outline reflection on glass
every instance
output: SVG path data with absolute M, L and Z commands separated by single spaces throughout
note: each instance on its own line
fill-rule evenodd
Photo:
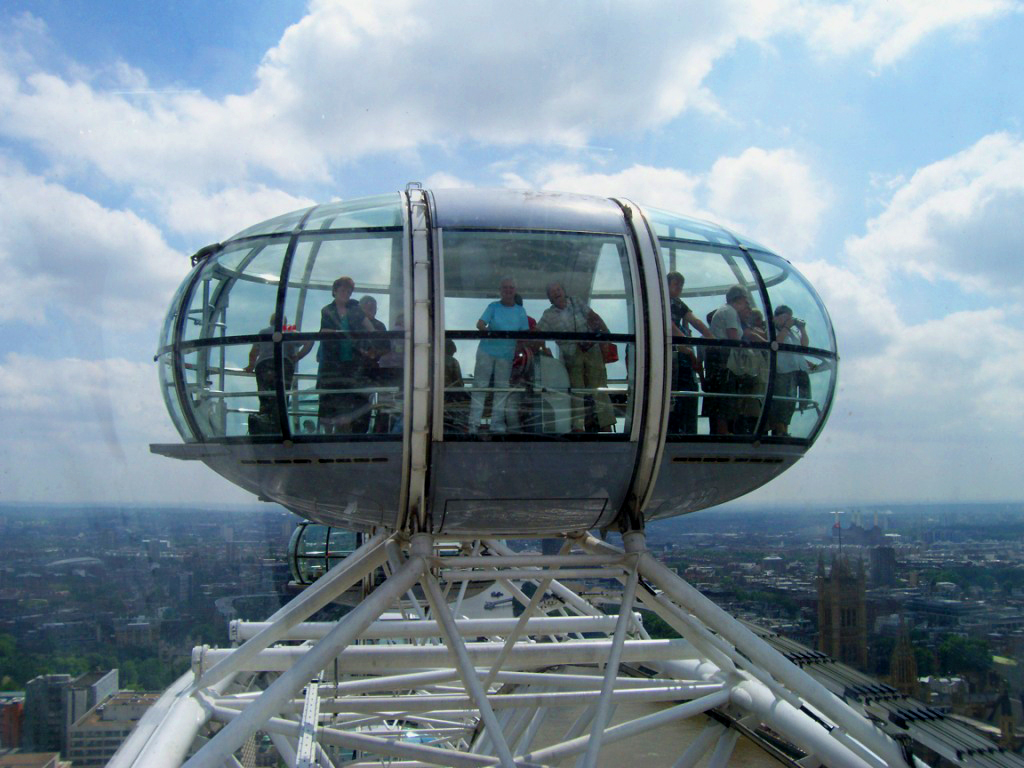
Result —
M 627 369 L 626 340 L 607 341 L 608 334 L 633 336 L 632 283 L 622 237 L 585 234 L 446 230 L 444 234 L 445 330 L 463 332 L 458 339 L 446 338 L 445 373 L 445 430 L 447 434 L 547 434 L 625 432 L 629 430 L 632 378 Z
M 716 225 L 710 223 L 649 207 L 644 207 L 643 212 L 652 225 L 656 235 L 660 239 L 671 239 L 701 241 L 714 243 L 733 244 L 737 241 L 729 234 Z
M 295 375 L 298 364 L 311 350 L 314 342 L 285 340 L 278 346 L 272 340 L 274 332 L 279 332 L 276 313 L 270 316 L 269 325 L 259 331 L 263 339 L 254 343 L 250 348 L 249 359 L 244 371 L 254 375 L 258 393 L 259 407 L 257 414 L 250 414 L 248 421 L 248 435 L 281 435 L 281 428 L 277 397 L 278 386 L 282 384 L 288 401 L 294 389 Z M 283 340 L 293 333 L 292 327 L 288 323 L 288 318 L 284 317 L 280 326 Z M 274 350 L 280 345 L 281 360 L 279 365 Z
M 386 228 L 401 228 L 402 222 L 399 195 L 395 193 L 381 196 L 362 198 L 322 205 L 317 208 L 304 223 L 303 230 L 313 230 L 371 228 L 381 227 Z
M 753 253 L 754 263 L 764 280 L 773 314 L 782 308 L 790 314 L 795 324 L 804 330 L 807 337 L 806 343 L 800 343 L 800 333 L 794 333 L 788 340 L 783 338 L 785 332 L 777 330 L 776 337 L 779 343 L 797 344 L 835 352 L 835 342 L 824 308 L 813 289 L 802 277 L 795 273 L 789 264 L 779 257 L 764 253 Z
M 259 235 L 291 232 L 298 225 L 309 209 L 300 210 L 291 212 L 254 225 L 234 235 L 231 240 Z
M 835 360 L 814 355 L 792 355 L 798 359 L 798 368 L 790 383 L 776 386 L 772 408 L 772 422 L 782 425 L 786 430 L 782 434 L 797 438 L 809 438 L 818 427 L 820 420 L 827 411 L 827 398 L 831 392 L 836 369 Z M 780 401 L 776 412 L 776 399 Z
M 401 256 L 401 231 L 362 232 L 300 238 L 293 257 L 285 305 L 294 315 L 299 332 L 324 334 L 316 349 L 316 374 L 298 378 L 298 411 L 292 424 L 292 434 L 385 435 L 400 436 L 402 411 L 401 383 L 403 359 L 393 339 L 386 335 L 389 330 L 402 330 L 403 286 Z M 334 211 L 329 218 L 336 225 L 344 212 Z
M 769 373 L 769 357 L 767 349 L 745 348 L 730 348 L 726 364 L 728 397 L 723 400 L 728 415 L 727 427 L 728 433 L 736 435 L 754 435 L 763 408 Z M 767 341 L 767 332 L 763 313 L 757 309 L 751 309 L 747 314 L 741 316 L 741 338 L 748 343 L 764 345 Z
M 276 240 L 226 250 L 210 258 L 205 265 L 194 287 L 183 334 L 184 341 L 258 333 L 275 309 L 281 269 L 287 243 Z
M 710 345 L 704 349 L 704 385 L 706 393 L 703 403 L 702 415 L 708 418 L 709 433 L 716 435 L 751 434 L 761 406 L 759 400 L 765 389 L 762 367 L 765 360 L 761 354 L 752 354 L 752 350 L 725 346 Z M 707 315 L 707 326 L 713 338 L 720 341 L 764 344 L 767 340 L 763 329 L 764 317 L 758 296 L 746 287 L 753 281 L 746 272 L 746 266 L 734 263 L 744 280 L 728 287 L 720 300 L 720 305 Z M 726 254 L 727 261 L 736 257 Z
M 251 354 L 252 344 L 207 346 L 186 351 L 183 356 L 186 389 L 191 403 L 193 415 L 204 438 L 241 437 L 257 434 L 275 434 L 271 426 L 260 422 L 260 402 L 266 398 L 275 399 L 274 390 L 268 388 L 265 380 L 262 387 L 246 369 Z M 280 426 L 275 424 L 276 434 L 280 434 Z
M 192 441 L 191 432 L 188 428 L 181 410 L 173 378 L 173 355 L 168 351 L 159 356 L 159 377 L 161 389 L 167 407 L 176 428 L 186 441 Z
M 292 570 L 294 579 L 302 584 L 310 584 L 340 562 L 357 548 L 359 541 L 357 533 L 348 530 L 310 523 L 303 523 L 296 528 L 289 546 L 292 558 Z

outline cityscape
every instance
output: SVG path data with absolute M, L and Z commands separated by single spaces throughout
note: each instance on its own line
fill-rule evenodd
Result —
M 836 509 L 823 508 L 783 509 L 724 507 L 653 524 L 648 531 L 650 547 L 660 559 L 734 616 L 829 656 L 988 735 L 994 743 L 1016 752 L 1024 741 L 1024 674 L 1024 504 L 927 504 Z M 296 592 L 286 551 L 299 518 L 273 505 L 216 508 L 4 505 L 0 517 L 0 756 L 39 753 L 54 765 L 103 766 L 158 694 L 189 668 L 192 649 L 199 644 L 226 645 L 231 619 L 263 620 Z M 643 617 L 652 638 L 660 632 L 656 615 Z M 518 550 L 539 549 L 536 539 L 511 542 Z

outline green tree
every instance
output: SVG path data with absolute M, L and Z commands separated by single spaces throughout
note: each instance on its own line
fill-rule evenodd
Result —
M 982 675 L 991 668 L 992 660 L 992 655 L 987 642 L 980 639 L 962 637 L 958 635 L 948 635 L 943 640 L 938 649 L 940 672 L 944 674 L 965 674 Z

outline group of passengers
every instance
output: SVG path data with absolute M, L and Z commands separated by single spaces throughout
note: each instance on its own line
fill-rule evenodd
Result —
M 709 419 L 710 430 L 713 435 L 752 434 L 759 420 L 768 383 L 769 363 L 767 350 L 742 347 L 701 346 L 702 357 L 698 356 L 693 347 L 679 344 L 673 346 L 672 388 L 674 392 L 698 392 L 698 378 L 709 397 L 704 397 L 702 415 Z M 673 337 L 689 337 L 691 327 L 708 339 L 768 343 L 769 337 L 763 313 L 752 305 L 750 294 L 744 286 L 734 285 L 728 291 L 723 305 L 707 315 L 707 325 L 701 322 L 680 298 L 685 280 L 679 272 L 670 272 L 668 277 Z M 786 436 L 800 396 L 801 383 L 807 381 L 808 364 L 804 356 L 791 352 L 780 352 L 777 357 L 774 395 L 767 418 L 773 435 Z M 792 309 L 784 304 L 774 309 L 773 322 L 777 343 L 806 347 L 809 343 L 805 322 L 794 317 Z M 673 398 L 669 419 L 669 433 L 696 434 L 697 412 L 697 395 L 676 394 Z
M 530 342 L 521 335 L 532 332 L 581 335 L 609 332 L 605 322 L 584 302 L 568 295 L 561 281 L 552 281 L 545 287 L 550 305 L 537 321 L 527 315 L 513 276 L 501 279 L 498 300 L 488 304 L 475 326 L 482 332 L 507 332 L 510 338 L 482 338 L 477 348 L 472 391 L 465 414 L 462 376 L 452 340 L 445 340 L 446 427 L 475 434 L 482 429 L 488 397 L 490 401 L 489 433 L 521 432 L 522 393 L 530 390 L 541 358 L 552 358 L 544 342 Z M 377 300 L 369 296 L 354 300 L 355 282 L 349 277 L 340 277 L 332 283 L 332 301 L 322 308 L 317 378 L 319 431 L 328 434 L 392 431 L 401 425 L 382 414 L 372 420 L 373 404 L 365 389 L 402 386 L 402 342 L 362 335 L 388 331 L 377 317 Z M 671 359 L 673 396 L 668 419 L 669 434 L 697 434 L 698 392 L 705 392 L 702 415 L 708 418 L 712 435 L 752 434 L 760 417 L 769 372 L 767 351 L 742 347 L 693 346 L 675 342 Z M 572 432 L 611 431 L 617 417 L 607 391 L 606 355 L 601 342 L 569 338 L 556 341 L 568 385 Z M 748 289 L 738 284 L 728 289 L 724 304 L 701 321 L 681 298 L 686 278 L 673 270 L 667 277 L 673 338 L 691 338 L 694 331 L 707 339 L 766 343 L 769 338 L 763 314 L 753 306 Z M 802 355 L 783 351 L 777 355 L 774 396 L 767 420 L 774 435 L 786 435 L 807 378 L 808 363 Z M 260 411 L 249 418 L 249 433 L 279 433 L 273 342 L 263 341 L 253 344 L 245 371 L 256 374 Z M 779 305 L 772 314 L 776 340 L 781 344 L 807 347 L 809 342 L 805 324 L 785 305 Z M 315 342 L 307 341 L 281 345 L 285 390 L 292 388 L 297 362 L 309 354 Z M 270 336 L 276 328 L 276 314 L 261 334 Z M 393 330 L 401 330 L 404 324 L 398 315 Z M 282 330 L 293 330 L 284 318 Z
M 467 430 L 474 435 L 481 430 L 488 393 L 491 392 L 489 432 L 496 434 L 521 431 L 521 390 L 531 390 L 541 357 L 551 357 L 544 343 L 512 338 L 484 338 L 478 344 Z M 586 303 L 568 295 L 561 282 L 553 281 L 546 286 L 546 293 L 550 304 L 537 322 L 526 314 L 513 276 L 501 279 L 499 290 L 500 300 L 489 303 L 475 325 L 479 331 L 522 333 L 534 332 L 584 334 L 609 331 L 606 324 Z M 615 421 L 615 413 L 607 389 L 606 363 L 601 344 L 583 339 L 567 339 L 557 341 L 560 359 L 568 379 L 572 432 L 611 431 Z
M 357 301 L 351 297 L 356 288 L 353 279 L 344 275 L 333 282 L 332 289 L 333 301 L 322 308 L 320 331 L 332 333 L 321 341 L 318 353 L 318 371 L 316 388 L 320 392 L 318 410 L 320 429 L 324 434 L 365 433 L 371 428 L 372 401 L 365 392 L 353 391 L 368 387 L 389 387 L 400 385 L 402 364 L 400 343 L 394 345 L 386 338 L 353 338 L 352 333 L 387 332 L 386 324 L 377 319 L 377 300 L 368 295 Z M 374 431 L 390 431 L 386 421 L 383 417 L 372 421 Z M 401 330 L 403 323 L 400 315 L 394 325 L 394 330 Z

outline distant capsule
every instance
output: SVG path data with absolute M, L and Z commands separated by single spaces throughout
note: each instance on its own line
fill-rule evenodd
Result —
M 631 526 L 720 504 L 761 486 L 800 459 L 827 420 L 836 384 L 837 352 L 831 323 L 819 297 L 792 265 L 769 250 L 713 224 L 615 199 L 542 192 L 422 189 L 410 184 L 404 192 L 313 206 L 256 225 L 193 256 L 194 267 L 176 294 L 163 329 L 157 358 L 164 401 L 185 444 L 150 446 L 158 454 L 201 461 L 241 487 L 313 521 L 358 530 L 373 528 L 424 530 L 456 537 L 480 535 L 530 536 L 620 525 Z

